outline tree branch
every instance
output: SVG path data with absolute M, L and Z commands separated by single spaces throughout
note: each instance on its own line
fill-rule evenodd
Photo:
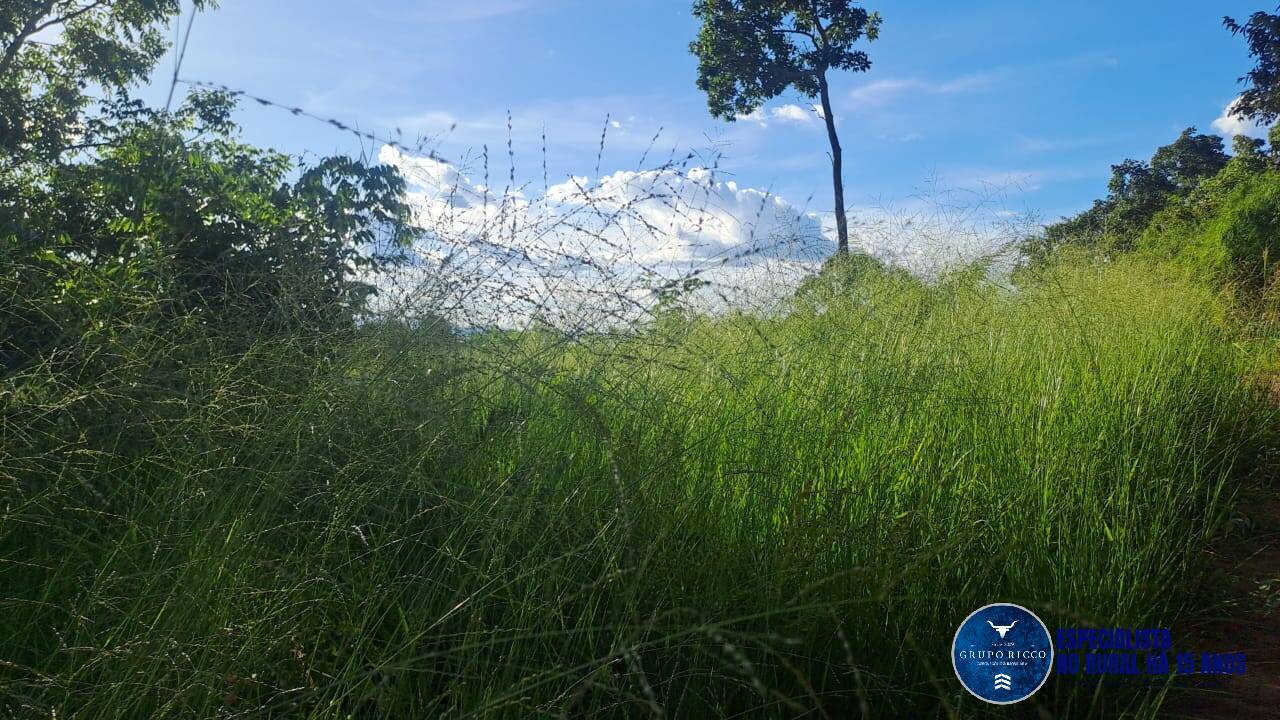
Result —
M 65 23 L 89 12 L 98 7 L 109 4 L 109 0 L 95 0 L 93 2 L 61 17 L 52 19 L 38 26 L 34 32 L 38 32 L 53 26 Z
M 816 37 L 810 33 L 801 30 L 782 28 L 777 28 L 774 32 L 785 34 L 793 34 L 800 35 L 807 38 L 816 45 L 818 42 Z
M 818 33 L 822 41 L 824 48 L 828 43 L 826 29 L 822 24 L 821 19 L 815 4 L 812 9 L 813 15 L 813 20 L 814 26 Z
M 42 6 L 38 6 L 33 16 L 28 19 L 6 48 L 3 55 L 0 59 L 0 79 L 7 75 L 22 46 L 28 38 L 38 32 L 41 27 L 39 21 L 51 12 L 56 0 L 46 0 Z

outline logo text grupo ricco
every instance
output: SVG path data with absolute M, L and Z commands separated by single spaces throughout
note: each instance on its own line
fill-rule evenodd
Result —
M 982 607 L 970 614 L 958 627 L 952 646 L 953 668 L 962 685 L 972 694 L 986 702 L 996 704 L 1012 704 L 1026 699 L 1039 690 L 1047 679 L 1053 664 L 1054 650 L 1051 636 L 1046 626 L 1035 614 L 1021 606 L 1008 603 L 997 603 Z

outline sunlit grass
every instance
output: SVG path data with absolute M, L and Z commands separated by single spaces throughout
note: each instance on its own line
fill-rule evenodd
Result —
M 983 711 L 952 677 L 948 646 L 958 622 L 982 604 L 1010 600 L 1037 610 L 1049 625 L 1170 624 L 1191 600 L 1197 554 L 1218 526 L 1235 477 L 1247 471 L 1269 417 L 1247 381 L 1250 360 L 1236 346 L 1213 294 L 1143 265 L 1051 271 L 1015 291 L 969 277 L 929 284 L 871 270 L 849 284 L 816 285 L 790 312 L 773 317 L 665 318 L 645 332 L 570 342 L 553 334 L 486 333 L 461 340 L 379 325 L 339 339 L 323 362 L 286 344 L 259 344 L 246 355 L 127 337 L 106 344 L 121 359 L 85 388 L 68 378 L 29 376 L 5 415 L 3 469 L 9 489 L 0 526 L 1 694 L 14 709 L 86 718 L 169 716 L 393 717 L 500 716 L 849 717 L 865 704 L 877 714 Z M 1072 679 L 1055 678 L 1027 704 L 1061 713 L 1116 712 Z M 119 426 L 79 433 L 38 408 L 109 407 Z M 180 356 L 184 397 L 129 386 Z M 1135 714 L 1155 712 L 1151 696 L 1107 695 Z

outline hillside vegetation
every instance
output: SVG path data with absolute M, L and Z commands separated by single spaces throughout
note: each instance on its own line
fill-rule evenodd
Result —
M 1113 167 L 1109 195 L 1078 216 L 1050 225 L 1042 236 L 1028 241 L 1027 246 L 1033 259 L 1042 260 L 1065 248 L 1086 248 L 1094 257 L 1104 259 L 1128 253 L 1182 267 L 1197 279 L 1214 286 L 1230 285 L 1255 299 L 1271 282 L 1280 245 L 1280 159 L 1274 147 L 1268 150 L 1262 141 L 1237 136 L 1234 156 L 1225 154 L 1221 138 L 1197 134 L 1195 128 L 1188 128 L 1175 142 L 1157 150 L 1150 162 L 1128 160 Z

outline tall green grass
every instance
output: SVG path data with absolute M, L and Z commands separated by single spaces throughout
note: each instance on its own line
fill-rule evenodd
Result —
M 1247 381 L 1249 367 L 1213 294 L 1145 265 L 1050 270 L 1016 290 L 962 276 L 928 285 L 885 272 L 813 284 L 790 310 L 768 316 L 671 316 L 641 332 L 571 341 L 552 332 L 486 333 L 459 339 L 384 323 L 320 343 L 258 342 L 244 350 L 188 329 L 120 332 L 94 339 L 94 370 L 33 368 L 6 383 L 1 471 L 6 487 L 0 531 L 0 696 L 12 716 L 73 717 L 731 717 L 970 716 L 988 711 L 953 678 L 948 648 L 958 622 L 981 604 L 1018 601 L 1055 625 L 1169 625 L 1192 606 L 1198 554 L 1221 522 L 1236 477 L 1249 469 L 1272 417 Z M 1020 709 L 1077 716 L 1154 715 L 1161 693 L 1113 693 L 1057 676 Z

